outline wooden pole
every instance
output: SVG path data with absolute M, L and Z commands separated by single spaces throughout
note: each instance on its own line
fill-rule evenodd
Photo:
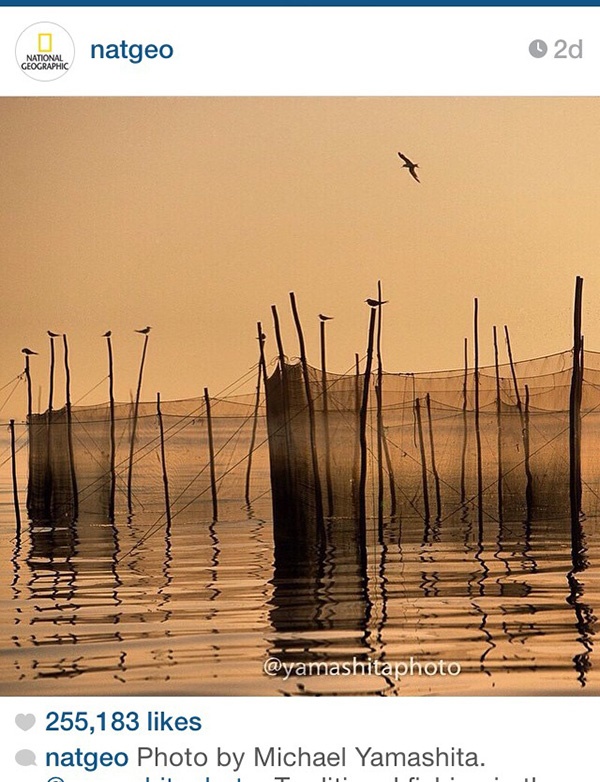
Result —
M 464 365 L 463 388 L 463 402 L 462 407 L 463 429 L 463 442 L 461 458 L 461 504 L 466 503 L 466 461 L 468 441 L 468 426 L 467 405 L 468 383 L 468 339 L 464 337 Z
M 522 402 L 519 390 L 513 358 L 511 345 L 508 327 L 505 324 L 504 328 L 508 354 L 515 395 L 516 403 L 519 415 L 521 428 L 524 452 L 524 464 L 526 479 L 526 503 L 529 508 L 532 500 L 532 476 L 530 467 L 528 443 L 526 443 L 528 436 L 526 432 L 526 425 Z
M 497 329 L 494 324 L 493 329 L 494 357 L 495 361 L 496 399 L 497 444 L 497 455 L 498 463 L 497 480 L 498 508 L 499 520 L 503 519 L 503 475 L 502 452 L 502 417 L 501 394 L 499 367 L 499 359 L 497 333 Z
M 479 366 L 479 345 L 478 322 L 478 299 L 474 298 L 474 303 L 474 401 L 475 411 L 474 415 L 476 442 L 477 487 L 478 503 L 478 520 L 481 528 L 483 520 L 483 489 L 482 466 L 481 438 L 480 425 Z
M 165 502 L 165 512 L 168 526 L 170 526 L 171 522 L 171 509 L 169 493 L 169 486 L 166 459 L 165 448 L 164 429 L 161 408 L 161 404 L 160 393 L 157 393 L 156 399 L 158 423 L 159 423 L 160 443 L 161 462 Z
M 25 364 L 24 373 L 26 378 L 27 394 L 27 413 L 28 419 L 31 419 L 33 411 L 32 406 L 32 387 L 30 369 L 30 357 L 26 353 L 25 358 Z
M 53 409 L 54 383 L 55 367 L 55 356 L 54 337 L 49 335 L 50 345 L 50 357 L 49 380 L 49 391 L 48 410 L 50 417 Z
M 417 427 L 421 464 L 423 496 L 425 520 L 429 522 L 430 516 L 430 512 L 428 488 L 428 480 L 425 448 L 423 434 L 420 402 L 419 398 L 415 398 L 415 407 Z
M 208 388 L 204 387 L 204 398 L 206 407 L 209 453 L 209 462 L 213 518 L 214 522 L 218 520 L 218 513 L 217 490 L 215 468 L 215 462 L 214 445 L 212 423 L 210 400 Z
M 380 542 L 383 542 L 383 531 L 382 527 L 383 511 L 383 468 L 382 451 L 386 461 L 390 496 L 390 517 L 394 517 L 397 511 L 396 490 L 391 457 L 383 420 L 383 370 L 381 340 L 382 336 L 382 303 L 377 308 L 378 312 L 377 325 L 377 361 L 378 367 L 376 391 L 377 409 L 377 432 L 378 454 L 378 507 Z M 378 281 L 378 301 L 383 302 L 381 281 Z
M 274 323 L 274 327 L 278 352 L 278 356 L 280 364 L 280 367 L 283 371 L 283 366 L 285 363 L 285 356 L 282 339 L 279 319 L 277 309 L 275 304 L 271 306 L 272 315 Z
M 149 337 L 149 333 L 145 333 L 139 371 L 137 387 L 133 413 L 130 440 L 130 447 L 128 468 L 127 489 L 128 511 L 130 516 L 133 512 L 132 495 L 132 486 L 133 466 L 138 415 L 141 392 L 144 367 Z
M 522 418 L 522 404 L 513 359 L 510 339 L 508 327 L 505 324 L 504 329 L 508 356 L 515 395 L 516 405 L 520 415 Z
M 78 492 L 74 453 L 72 426 L 71 389 L 71 376 L 69 362 L 69 352 L 67 334 L 62 334 L 64 354 L 65 378 L 65 404 L 67 424 L 67 435 L 69 458 L 71 480 L 73 499 L 73 518 L 76 519 L 78 515 Z
M 49 333 L 50 349 L 49 384 L 49 389 L 46 432 L 46 445 L 47 449 L 44 494 L 44 500 L 46 511 L 50 516 L 51 510 L 51 499 L 53 479 L 52 474 L 52 469 L 53 411 L 54 386 L 55 370 L 55 351 L 54 336 Z
M 439 521 L 442 515 L 441 492 L 440 478 L 438 473 L 435 455 L 433 426 L 432 419 L 430 394 L 426 393 L 426 404 L 428 423 L 429 439 L 431 458 L 431 467 L 434 478 L 435 491 L 436 497 L 436 519 Z
M 108 357 L 109 400 L 110 432 L 110 452 L 109 459 L 110 481 L 109 508 L 109 519 L 114 521 L 115 513 L 116 477 L 115 467 L 116 455 L 115 416 L 114 381 L 113 352 L 110 332 L 106 334 Z
M 308 413 L 309 423 L 309 431 L 311 454 L 315 499 L 315 510 L 317 521 L 320 525 L 323 520 L 323 511 L 322 492 L 319 472 L 314 403 L 312 393 L 308 371 L 308 366 L 303 333 L 296 302 L 294 292 L 289 293 L 292 311 L 298 337 L 300 355 Z
M 370 311 L 370 315 L 366 361 L 363 382 L 363 389 L 359 420 L 360 465 L 359 476 L 359 519 L 364 528 L 366 521 L 366 491 L 368 450 L 367 445 L 367 425 L 369 390 L 373 357 L 373 346 L 376 315 L 376 310 L 373 306 Z
M 383 448 L 383 440 L 382 391 L 383 373 L 381 344 L 382 330 L 382 290 L 381 281 L 378 281 L 377 286 L 378 292 L 377 321 L 377 334 L 376 338 L 377 360 L 377 377 L 375 389 L 376 395 L 377 448 L 377 474 L 378 496 L 378 521 L 379 525 L 380 541 L 382 540 L 382 532 L 384 493 Z
M 292 433 L 290 424 L 289 405 L 289 395 L 286 362 L 286 358 L 284 350 L 278 313 L 276 305 L 272 305 L 271 308 L 278 354 L 279 368 L 280 375 L 283 424 L 286 448 L 285 497 L 289 501 L 292 484 L 291 466 L 292 448 Z
M 390 517 L 392 518 L 396 516 L 397 510 L 397 501 L 396 488 L 393 469 L 393 466 L 386 434 L 384 426 L 383 435 L 383 448 L 386 461 L 386 465 L 388 472 L 390 496 Z
M 245 497 L 246 505 L 250 507 L 250 489 L 251 471 L 254 448 L 255 446 L 260 404 L 261 380 L 266 384 L 266 365 L 264 351 L 264 343 L 266 338 L 262 330 L 261 322 L 257 322 L 257 328 L 259 347 L 258 378 L 257 376 L 256 396 L 251 436 L 248 454 L 245 487 Z
M 360 469 L 360 418 L 361 404 L 360 381 L 360 358 L 358 353 L 355 353 L 354 399 L 354 407 L 356 431 L 356 435 L 354 439 L 353 466 L 352 487 L 352 495 L 355 502 L 358 498 L 359 481 Z
M 13 499 L 15 512 L 16 528 L 16 532 L 17 536 L 20 535 L 21 529 L 21 520 L 18 490 L 16 459 L 16 447 L 15 440 L 14 419 L 11 419 L 9 424 L 10 434 L 11 457 L 12 477 Z
M 321 365 L 321 389 L 323 404 L 323 424 L 324 430 L 325 452 L 326 485 L 327 497 L 328 516 L 331 517 L 334 511 L 333 506 L 333 490 L 331 470 L 331 452 L 329 432 L 329 417 L 326 356 L 325 322 L 322 318 L 320 321 L 320 343 Z
M 528 384 L 525 384 L 525 398 L 524 421 L 523 433 L 524 449 L 524 456 L 527 469 L 528 480 L 526 488 L 526 499 L 527 519 L 530 520 L 533 499 L 532 484 L 532 478 L 530 468 L 530 433 L 529 426 L 530 404 L 530 394 Z
M 583 361 L 582 352 L 582 304 L 583 278 L 577 275 L 576 279 L 573 321 L 573 357 L 569 412 L 570 493 L 571 522 L 573 551 L 578 552 L 581 547 L 580 521 L 582 488 L 581 483 L 581 413 L 582 391 L 582 365 Z
M 25 361 L 24 372 L 26 380 L 27 398 L 27 424 L 29 452 L 28 459 L 28 472 L 29 478 L 28 482 L 26 506 L 28 511 L 31 511 L 33 502 L 31 477 L 33 473 L 33 463 L 32 440 L 31 436 L 32 428 L 32 389 L 30 369 L 30 356 L 25 352 Z

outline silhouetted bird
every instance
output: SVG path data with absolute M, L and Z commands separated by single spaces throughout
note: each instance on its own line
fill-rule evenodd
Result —
M 151 329 L 151 327 L 149 326 L 147 326 L 143 329 L 138 330 L 136 329 L 135 331 L 142 334 L 147 335 Z
M 386 304 L 390 300 L 386 300 L 382 301 L 376 299 L 368 298 L 364 300 L 369 306 L 374 307 L 380 306 Z
M 28 348 L 24 348 L 20 351 L 27 356 L 34 355 L 38 355 L 38 353 Z
M 265 342 L 266 340 L 266 335 L 263 333 L 261 333 L 260 336 L 256 337 L 256 339 L 262 341 L 260 342 Z
M 420 181 L 417 175 L 416 170 L 419 166 L 404 155 L 398 151 L 398 155 L 404 162 L 403 167 L 408 169 L 412 177 L 418 182 Z
M 319 314 L 319 319 L 324 322 L 325 321 L 329 320 L 334 319 L 332 316 L 328 316 L 323 314 Z
M 49 337 L 53 338 L 61 336 L 59 333 L 51 332 L 53 331 L 48 330 L 47 333 Z
M 101 336 L 106 337 L 111 337 L 112 333 L 111 330 L 108 330 Z

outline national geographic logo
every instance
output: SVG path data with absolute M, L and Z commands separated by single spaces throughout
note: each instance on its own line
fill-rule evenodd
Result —
M 16 59 L 21 71 L 32 78 L 41 81 L 52 81 L 66 74 L 71 67 L 74 59 L 75 51 L 73 40 L 67 31 L 59 25 L 49 22 L 40 22 L 27 27 L 18 38 L 16 46 Z

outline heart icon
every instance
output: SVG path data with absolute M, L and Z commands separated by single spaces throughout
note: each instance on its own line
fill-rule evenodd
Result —
M 18 727 L 23 730 L 26 731 L 33 727 L 36 721 L 34 714 L 17 714 L 15 718 L 15 722 Z

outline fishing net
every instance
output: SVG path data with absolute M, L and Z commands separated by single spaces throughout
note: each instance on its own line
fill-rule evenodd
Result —
M 318 536 L 320 519 L 356 519 L 359 507 L 359 481 L 361 469 L 360 410 L 364 395 L 364 373 L 339 375 L 308 367 L 306 380 L 300 363 L 289 362 L 276 367 L 266 382 L 266 402 L 252 394 L 210 399 L 210 417 L 205 398 L 162 402 L 159 417 L 156 403 L 115 404 L 113 416 L 109 405 L 55 410 L 29 418 L 30 464 L 27 508 L 32 518 L 51 519 L 71 515 L 164 512 L 167 492 L 171 514 L 191 513 L 202 518 L 221 518 L 237 518 L 248 503 L 275 517 L 275 539 L 301 547 Z M 477 509 L 485 519 L 532 520 L 539 516 L 563 516 L 569 512 L 569 403 L 572 368 L 571 351 L 536 359 L 480 369 L 477 379 L 473 369 L 431 373 L 370 375 L 366 417 L 366 515 L 438 521 L 461 512 L 466 505 Z M 582 508 L 589 514 L 595 513 L 600 486 L 599 452 L 600 432 L 600 353 L 585 351 L 582 403 Z M 331 533 L 354 550 L 352 527 L 339 522 Z
M 162 402 L 159 417 L 156 403 L 140 403 L 136 412 L 135 404 L 115 404 L 113 417 L 109 405 L 71 408 L 70 418 L 65 408 L 32 416 L 29 422 L 30 462 L 28 509 L 31 516 L 38 519 L 77 515 L 137 514 L 165 510 L 167 488 L 171 514 L 195 513 L 208 518 L 213 518 L 213 485 L 220 517 L 239 516 L 246 499 L 246 489 L 257 497 L 268 488 L 268 468 L 264 407 L 257 409 L 254 395 L 242 395 L 223 399 L 209 399 L 212 434 L 212 450 L 209 441 L 209 420 L 206 400 L 202 398 Z M 253 450 L 252 481 L 248 486 L 248 460 Z
M 570 506 L 569 405 L 573 357 L 571 351 L 536 359 L 480 369 L 477 379 L 473 370 L 411 374 L 372 373 L 370 380 L 366 426 L 368 472 L 366 488 L 367 514 L 401 518 L 445 519 L 459 512 L 467 505 L 475 506 L 485 518 L 516 519 L 568 515 Z M 359 510 L 358 479 L 360 468 L 360 409 L 365 377 L 327 373 L 308 367 L 308 385 L 314 411 L 312 417 L 301 364 L 286 364 L 270 377 L 267 386 L 269 433 L 275 516 L 285 517 L 293 535 L 297 521 L 316 516 L 320 502 L 325 517 L 357 516 Z M 582 441 L 583 510 L 595 514 L 599 488 L 597 433 L 600 403 L 600 354 L 586 351 L 582 406 Z

